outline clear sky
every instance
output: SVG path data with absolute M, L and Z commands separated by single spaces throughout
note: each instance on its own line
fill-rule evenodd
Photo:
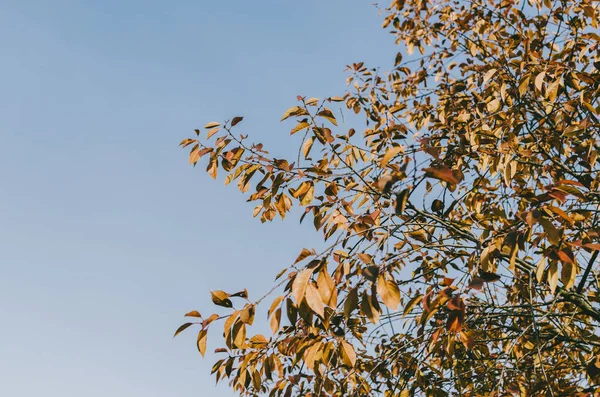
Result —
M 319 245 L 318 235 L 295 220 L 261 225 L 238 191 L 206 176 L 202 168 L 192 169 L 178 143 L 207 122 L 242 115 L 244 130 L 276 154 L 290 149 L 289 126 L 278 123 L 285 109 L 296 104 L 296 94 L 321 97 L 345 93 L 345 64 L 363 60 L 385 66 L 391 62 L 392 37 L 380 29 L 381 19 L 369 0 L 152 1 L 148 0 L 1 0 L 0 5 L 0 183 L 0 395 L 13 397 L 200 396 L 234 396 L 225 386 L 215 387 L 210 371 L 213 355 L 203 361 L 195 349 L 195 334 L 185 333 L 173 340 L 172 335 L 189 309 L 210 313 L 209 289 L 235 290 L 247 287 L 255 298 L 269 289 L 275 273 L 292 262 L 303 245 Z M 266 307 L 257 314 L 257 322 L 266 323 Z M 209 335 L 209 349 L 214 349 L 217 330 Z

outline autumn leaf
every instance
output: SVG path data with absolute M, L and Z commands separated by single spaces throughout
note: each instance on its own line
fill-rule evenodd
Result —
M 192 325 L 193 323 L 188 322 L 180 326 L 176 331 L 173 337 L 173 338 L 175 337 L 183 331 Z
M 305 269 L 296 274 L 293 284 L 292 289 L 292 293 L 297 304 L 300 304 L 304 297 L 309 282 L 313 273 L 313 269 Z
M 233 118 L 231 122 L 231 127 L 235 126 L 236 125 L 243 120 L 243 117 L 239 116 L 237 116 Z
M 405 152 L 402 146 L 395 146 L 387 149 L 381 161 L 380 168 L 385 168 L 390 160 L 394 158 L 397 154 Z
M 397 310 L 400 302 L 400 291 L 396 283 L 392 281 L 386 279 L 383 275 L 379 275 L 377 282 L 377 291 L 383 302 L 387 307 L 393 310 Z
M 209 122 L 203 127 L 206 129 L 211 129 L 220 126 L 220 123 L 218 122 Z
M 313 311 L 315 313 L 322 317 L 324 316 L 324 306 L 319 293 L 316 287 L 312 283 L 308 283 L 306 287 L 305 293 L 305 297 L 308 305 Z
M 206 351 L 207 335 L 207 330 L 204 329 L 199 331 L 197 339 L 197 346 L 198 350 L 203 357 L 204 357 Z
M 219 290 L 216 290 L 211 292 L 211 293 L 212 300 L 215 305 L 231 308 L 233 306 L 228 294 L 223 291 Z
M 340 351 L 342 358 L 343 362 L 348 366 L 350 367 L 354 367 L 355 366 L 357 357 L 353 346 L 344 340 L 342 340 L 340 346 L 341 347 Z
M 435 396 L 451 393 L 478 395 L 582 395 L 592 393 L 600 375 L 596 330 L 600 320 L 596 276 L 600 238 L 597 209 L 600 204 L 598 90 L 600 72 L 598 23 L 600 14 L 594 2 L 581 0 L 553 3 L 549 1 L 465 3 L 455 4 L 397 0 L 378 10 L 396 48 L 372 45 L 391 61 L 388 69 L 359 61 L 347 64 L 346 93 L 321 100 L 304 94 L 281 117 L 292 121 L 279 142 L 256 143 L 256 130 L 240 136 L 231 129 L 243 120 L 238 116 L 223 125 L 213 121 L 180 142 L 186 160 L 211 177 L 238 188 L 261 224 L 281 220 L 276 239 L 265 240 L 261 233 L 248 233 L 247 246 L 265 243 L 264 258 L 283 252 L 289 265 L 280 271 L 274 283 L 250 298 L 246 289 L 230 294 L 217 289 L 210 294 L 214 303 L 229 310 L 203 318 L 194 310 L 186 316 L 199 318 L 198 350 L 205 355 L 207 330 L 223 319 L 223 334 L 214 332 L 224 354 L 214 359 L 211 373 L 239 395 L 271 394 L 275 397 L 364 395 Z M 185 207 L 187 220 L 214 233 L 220 232 L 204 221 L 203 212 Z M 311 232 L 322 243 L 298 253 L 281 251 L 283 240 L 310 247 Z M 337 36 L 360 42 L 364 31 L 347 26 L 352 32 L 337 31 L 327 42 L 330 48 Z M 259 265 L 243 266 L 253 282 L 272 277 Z M 268 323 L 274 336 L 248 335 L 255 321 L 260 328 Z M 285 227 L 299 220 L 302 234 Z M 203 197 L 215 192 L 203 185 Z M 224 212 L 219 203 L 208 211 Z M 315 57 L 318 71 L 324 58 Z M 267 101 L 263 107 L 281 106 Z M 224 266 L 224 273 L 238 270 Z M 265 122 L 256 128 L 270 129 Z M 186 322 L 177 333 L 192 325 Z
M 456 184 L 461 183 L 462 177 L 458 171 L 453 170 L 448 167 L 444 166 L 439 166 L 437 167 L 430 167 L 423 170 L 426 176 L 444 181 L 452 184 Z
M 196 310 L 189 312 L 184 316 L 188 317 L 196 317 L 200 318 L 202 317 L 200 313 L 197 311 Z

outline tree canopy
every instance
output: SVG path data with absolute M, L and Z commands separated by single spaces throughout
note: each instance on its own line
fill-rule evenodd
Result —
M 189 162 L 195 165 L 205 162 L 212 178 L 222 172 L 226 184 L 233 183 L 255 204 L 254 215 L 263 222 L 288 215 L 293 207 L 302 207 L 300 221 L 312 222 L 330 246 L 321 252 L 305 247 L 291 266 L 278 275 L 271 291 L 252 301 L 246 292 L 212 291 L 212 303 L 225 309 L 218 314 L 187 313 L 192 319 L 176 332 L 196 326 L 198 351 L 205 355 L 207 335 L 223 341 L 212 372 L 241 395 L 302 396 L 585 396 L 594 394 L 600 371 L 600 284 L 597 260 L 600 244 L 599 112 L 600 70 L 599 3 L 589 0 L 394 0 L 383 12 L 383 25 L 397 42 L 394 67 L 385 73 L 361 62 L 349 65 L 348 92 L 322 99 L 303 97 L 281 117 L 301 139 L 297 155 L 289 159 L 272 158 L 265 147 L 238 133 L 239 116 L 223 123 L 211 122 L 180 144 L 189 149 Z M 267 311 L 272 335 L 251 333 L 256 311 Z M 341 119 L 344 112 L 354 114 L 351 122 Z

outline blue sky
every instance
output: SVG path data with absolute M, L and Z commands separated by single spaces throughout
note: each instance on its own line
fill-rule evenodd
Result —
M 392 38 L 380 28 L 381 21 L 370 1 L 187 1 L 111 0 L 65 1 L 3 0 L 0 4 L 0 109 L 0 175 L 2 186 L 0 208 L 0 396 L 145 396 L 234 396 L 225 386 L 215 387 L 210 371 L 213 356 L 202 361 L 194 346 L 195 336 L 190 332 L 171 339 L 185 312 L 195 309 L 210 314 L 209 289 L 237 290 L 247 286 L 254 298 L 269 290 L 274 274 L 294 260 L 301 247 L 319 245 L 319 235 L 295 220 L 264 225 L 251 217 L 251 209 L 238 191 L 206 176 L 200 168 L 192 169 L 177 144 L 207 122 L 244 115 L 243 130 L 278 155 L 292 148 L 287 126 L 277 121 L 299 94 L 320 97 L 343 94 L 345 87 L 344 65 L 362 59 L 384 67 L 392 61 Z M 209 348 L 215 348 L 216 328 L 209 336 Z M 257 322 L 266 323 L 266 308 L 258 313 Z

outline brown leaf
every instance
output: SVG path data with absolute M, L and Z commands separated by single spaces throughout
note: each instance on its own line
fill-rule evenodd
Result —
M 173 337 L 173 338 L 177 336 L 180 333 L 192 325 L 193 323 L 188 322 L 180 326 L 176 331 Z
M 468 287 L 472 289 L 478 290 L 478 291 L 482 290 L 484 284 L 484 280 L 482 278 L 478 277 L 473 277 L 473 278 L 469 284 Z
M 480 271 L 479 276 L 486 282 L 495 282 L 500 280 L 501 278 L 498 274 L 491 272 Z
M 233 118 L 231 122 L 231 127 L 235 126 L 236 125 L 243 120 L 243 117 L 239 116 L 237 116 Z

